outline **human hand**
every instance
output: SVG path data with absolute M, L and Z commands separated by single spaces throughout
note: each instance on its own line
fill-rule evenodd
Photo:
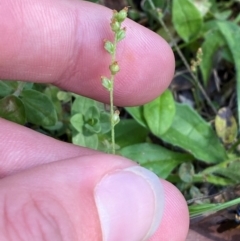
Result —
M 188 227 L 188 211 L 183 197 L 175 187 L 166 181 L 158 179 L 155 175 L 124 158 L 105 154 L 58 141 L 0 118 L 0 131 L 1 135 L 0 150 L 0 203 L 2 212 L 0 224 L 1 241 L 34 240 L 95 241 L 99 240 L 120 241 L 160 240 L 165 241 L 185 241 Z M 112 13 L 109 9 L 83 1 L 71 0 L 11 0 L 0 2 L 0 30 L 1 34 L 0 43 L 1 62 L 0 67 L 0 78 L 31 81 L 54 84 L 64 89 L 105 102 L 108 102 L 108 94 L 100 82 L 100 76 L 108 73 L 109 56 L 103 48 L 103 39 L 111 37 L 109 23 Z M 127 38 L 119 44 L 118 52 L 121 71 L 116 77 L 114 102 L 119 106 L 140 105 L 153 99 L 166 89 L 173 76 L 174 68 L 174 59 L 170 48 L 159 36 L 135 23 L 126 19 Z

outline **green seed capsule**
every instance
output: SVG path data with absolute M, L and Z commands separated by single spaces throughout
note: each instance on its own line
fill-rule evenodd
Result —
M 118 71 L 119 73 L 120 68 L 117 62 L 118 61 L 116 61 L 112 63 L 109 67 L 110 70 L 113 75 L 115 75 Z

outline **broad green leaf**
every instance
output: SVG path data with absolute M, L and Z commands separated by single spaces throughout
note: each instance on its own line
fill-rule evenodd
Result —
M 98 138 L 96 134 L 88 136 L 83 135 L 82 133 L 79 133 L 73 137 L 72 140 L 73 144 L 94 149 L 97 149 L 98 145 Z
M 193 3 L 197 9 L 198 9 L 201 14 L 202 17 L 206 15 L 206 14 L 209 10 L 211 6 L 211 2 L 210 4 L 209 0 L 193 0 Z
M 146 139 L 148 134 L 148 130 L 144 128 L 135 121 L 136 120 L 130 119 L 122 119 L 115 128 L 115 138 L 117 145 L 119 145 L 121 148 L 126 146 L 131 145 L 142 142 L 146 141 Z M 110 137 L 110 132 L 109 135 Z
M 125 107 L 125 108 L 130 115 L 141 125 L 146 128 L 147 128 L 147 124 L 144 118 L 143 111 L 143 106 L 137 106 L 135 107 Z
M 0 97 L 3 97 L 10 94 L 14 92 L 14 90 L 11 85 L 10 85 L 8 81 L 1 81 L 0 79 Z
M 218 24 L 219 30 L 220 30 L 222 35 L 225 39 L 230 50 L 232 54 L 232 56 L 234 60 L 236 72 L 237 85 L 236 87 L 237 91 L 237 95 L 238 115 L 238 122 L 240 127 L 240 28 L 237 24 L 230 22 L 224 21 L 220 22 L 219 20 Z
M 34 90 L 23 90 L 21 93 L 22 103 L 23 101 L 24 105 L 26 111 L 27 121 L 34 124 L 44 126 L 51 126 L 56 124 L 57 120 L 57 114 L 53 104 L 48 97 L 44 94 Z
M 26 122 L 26 118 L 25 109 L 23 104 L 21 100 L 17 97 L 13 95 L 9 95 L 0 100 L 0 115 L 1 117 L 19 124 L 24 125 Z
M 190 107 L 186 105 L 176 103 L 176 113 L 172 124 L 170 128 L 162 135 L 158 137 L 167 142 L 180 147 L 188 151 L 194 155 L 198 159 L 203 161 L 207 163 L 217 163 L 223 161 L 227 158 L 225 150 L 221 144 L 218 138 L 210 125 L 195 111 Z
M 128 158 L 137 162 L 141 165 L 147 168 L 156 173 L 159 177 L 163 178 L 167 178 L 168 176 L 173 170 L 175 168 L 180 164 L 184 162 L 192 159 L 193 158 L 189 154 L 185 154 L 174 152 L 155 144 L 147 143 L 140 143 L 142 144 L 137 144 L 129 146 L 127 146 L 122 149 L 121 148 L 120 154 Z
M 71 110 L 72 114 L 80 113 L 84 115 L 85 115 L 86 112 L 90 107 L 95 106 L 95 101 L 89 98 L 81 96 L 77 96 L 73 103 Z
M 213 58 L 217 50 L 219 50 L 219 48 L 225 45 L 225 41 L 221 34 L 220 34 L 219 30 L 214 30 L 210 32 L 208 32 L 205 36 L 205 41 L 203 42 L 202 49 L 203 54 L 202 59 L 202 63 L 201 61 L 200 67 L 202 74 L 205 86 L 206 86 L 212 69 L 213 69 Z
M 175 104 L 171 91 L 167 90 L 163 93 L 163 94 L 154 100 L 147 104 L 143 106 L 143 109 L 144 117 L 147 123 L 150 130 L 154 135 L 159 136 L 166 132 L 169 127 L 171 126 L 175 113 Z
M 84 131 L 83 130 L 84 123 L 83 116 L 81 113 L 79 113 L 74 115 L 70 118 L 70 122 L 75 129 L 80 132 Z
M 199 33 L 202 27 L 203 21 L 201 14 L 198 10 L 190 0 L 173 0 L 172 7 L 172 20 L 175 28 L 180 37 L 186 42 L 188 42 L 192 39 L 196 37 Z

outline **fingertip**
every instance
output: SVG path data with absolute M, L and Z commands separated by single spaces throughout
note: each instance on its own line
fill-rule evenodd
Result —
M 180 191 L 172 184 L 164 180 L 161 180 L 165 193 L 165 204 L 163 216 L 161 224 L 156 232 L 149 241 L 167 240 L 176 241 L 185 241 L 188 233 L 189 225 L 189 214 L 187 205 L 186 201 Z
M 148 170 L 139 166 L 133 166 L 128 168 L 111 173 L 103 177 L 96 187 L 94 192 L 95 194 L 95 199 L 102 229 L 103 240 L 148 240 L 156 230 L 162 218 L 164 202 L 163 188 L 157 176 Z
M 115 92 L 115 98 L 118 99 L 118 97 L 125 96 L 124 103 L 125 106 L 134 105 L 141 105 L 154 99 L 160 95 L 169 85 L 174 75 L 175 61 L 172 50 L 167 42 L 160 36 L 154 32 L 130 20 L 126 21 L 127 29 L 127 35 L 119 51 L 121 53 L 120 58 L 121 71 L 119 73 L 116 77 Z

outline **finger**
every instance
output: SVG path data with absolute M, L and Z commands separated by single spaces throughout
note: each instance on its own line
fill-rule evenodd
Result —
M 1 59 L 0 64 L 0 78 L 31 81 L 55 84 L 67 90 L 105 102 L 109 101 L 108 92 L 102 87 L 100 79 L 102 75 L 109 76 L 110 55 L 103 49 L 103 39 L 113 40 L 113 36 L 109 25 L 112 11 L 102 6 L 83 1 L 71 0 L 38 0 L 32 1 L 20 0 L 18 1 L 2 1 L 0 11 L 0 31 L 1 35 L 0 44 Z M 153 32 L 128 19 L 124 23 L 127 29 L 127 37 L 118 44 L 117 57 L 121 70 L 116 77 L 114 98 L 115 104 L 120 106 L 139 105 L 153 99 L 166 89 L 172 78 L 174 70 L 174 58 L 171 49 L 163 39 Z
M 161 231 L 166 232 L 167 238 L 157 240 L 165 240 L 183 241 L 184 235 L 177 237 L 173 230 L 167 230 L 166 224 L 165 213 L 172 215 L 179 209 L 186 210 L 186 205 L 181 197 L 175 204 L 172 200 L 173 196 L 167 197 L 170 193 L 178 194 L 173 198 L 178 198 L 179 194 L 171 187 L 160 181 L 154 174 L 120 157 L 105 155 L 100 155 L 93 157 L 87 156 L 75 159 L 57 162 L 40 166 L 21 173 L 4 178 L 0 182 L 0 202 L 2 213 L 0 223 L 1 237 L 5 240 L 42 240 L 43 236 L 47 240 L 111 240 L 148 240 L 159 226 L 166 228 Z M 183 230 L 187 229 L 186 213 L 182 210 L 183 217 L 179 225 Z
M 165 202 L 166 204 L 164 208 L 164 214 L 161 223 L 153 237 L 149 241 L 169 240 L 174 241 L 185 241 L 188 233 L 189 223 L 189 215 L 188 210 L 185 199 L 176 187 L 170 183 L 162 179 L 162 183 L 164 187 L 166 201 Z
M 30 129 L 5 120 L 0 118 L 0 131 L 1 135 L 0 150 L 0 179 L 10 174 L 18 172 L 36 166 L 46 163 L 53 162 L 65 159 L 79 156 L 92 155 L 96 154 L 99 152 L 90 149 L 62 142 L 39 133 Z

